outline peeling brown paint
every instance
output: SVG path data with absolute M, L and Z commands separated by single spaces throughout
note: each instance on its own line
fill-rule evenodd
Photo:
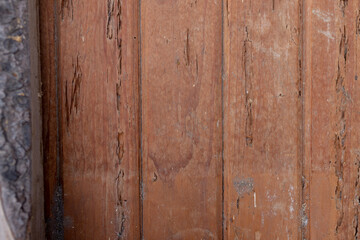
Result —
M 251 54 L 252 48 L 252 43 L 249 37 L 248 27 L 246 25 L 245 30 L 246 37 L 243 44 L 243 62 L 244 66 L 243 66 L 245 85 L 245 95 L 246 101 L 245 99 L 246 115 L 246 124 L 245 129 L 246 141 L 246 145 L 251 147 L 253 143 L 253 108 L 252 103 L 253 105 L 252 94 L 252 52 Z
M 233 185 L 237 192 L 239 196 L 239 197 L 243 197 L 245 194 L 249 194 L 249 193 L 253 192 L 254 188 L 254 180 L 251 178 L 240 179 L 238 178 L 233 181 Z M 237 205 L 239 204 L 238 202 Z
M 336 207 L 338 211 L 337 223 L 336 228 L 336 233 L 342 224 L 344 215 L 343 197 L 344 181 L 344 166 L 346 155 L 345 157 L 346 145 L 345 147 L 346 141 L 347 131 L 346 124 L 348 93 L 346 92 L 346 88 L 344 80 L 345 76 L 346 68 L 346 63 L 348 51 L 348 42 L 345 25 L 342 30 L 341 38 L 339 46 L 338 74 L 336 80 L 337 107 L 336 109 L 337 121 L 336 125 L 337 131 L 335 134 L 335 139 L 334 143 L 335 151 L 335 173 L 337 177 L 337 185 L 335 190 L 336 198 Z

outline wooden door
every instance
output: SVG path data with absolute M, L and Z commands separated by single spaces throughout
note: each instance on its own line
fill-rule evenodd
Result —
M 358 117 L 360 100 L 357 67 L 357 47 L 360 22 L 360 1 L 298 0 L 289 1 L 213 0 L 103 0 L 65 0 L 55 1 L 41 0 L 40 5 L 44 164 L 47 235 L 49 239 L 181 239 L 358 239 L 360 156 Z

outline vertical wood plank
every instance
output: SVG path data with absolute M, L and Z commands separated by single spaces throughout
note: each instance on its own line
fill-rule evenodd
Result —
M 349 223 L 347 227 L 351 229 L 349 232 L 350 238 L 360 239 L 360 123 L 359 119 L 360 111 L 360 78 L 359 80 L 360 72 L 360 61 L 358 61 L 358 55 L 360 58 L 360 2 L 356 1 L 352 6 L 355 11 L 355 20 L 356 26 L 352 36 L 353 46 L 353 51 L 352 56 L 354 71 L 353 69 L 354 77 L 350 73 L 348 77 L 351 83 L 351 113 L 352 113 L 350 118 L 351 124 L 350 128 L 351 132 L 350 137 L 351 144 L 349 154 L 350 161 L 349 166 L 351 170 L 350 173 L 351 178 L 349 200 Z M 348 22 L 351 23 L 351 18 Z
M 49 170 L 47 182 L 47 215 L 60 214 L 55 223 L 64 226 L 64 239 L 140 239 L 139 198 L 139 137 L 138 38 L 139 2 L 135 0 L 131 1 L 112 0 L 104 1 L 81 1 L 63 0 L 55 2 L 55 6 L 48 1 L 41 1 L 42 14 L 43 50 L 42 61 L 46 94 L 44 102 L 46 130 L 43 138 L 49 142 L 45 171 Z M 63 188 L 63 202 L 59 203 L 60 209 L 56 209 L 53 198 L 56 193 L 56 184 Z M 63 203 L 64 214 L 63 219 L 61 213 L 52 213 L 61 209 Z M 61 227 L 52 237 L 61 237 Z M 56 147 L 56 132 L 59 131 L 59 141 Z M 58 124 L 56 124 L 56 113 L 58 109 Z M 58 88 L 58 100 L 56 94 L 56 84 Z M 57 146 L 60 152 L 56 154 Z
M 46 235 L 48 239 L 54 239 L 53 235 L 56 235 L 55 222 L 55 217 L 53 209 L 55 208 L 54 196 L 57 183 L 56 182 L 57 178 L 56 174 L 57 140 L 56 105 L 56 87 L 55 52 L 55 40 L 54 5 L 54 1 L 46 0 L 39 0 L 39 7 L 40 29 L 40 46 L 41 80 L 42 113 L 42 141 L 43 153 L 44 175 L 44 203 L 45 201 L 44 211 L 46 227 Z
M 307 227 L 304 235 L 308 239 L 357 239 L 358 233 L 358 211 L 359 201 L 358 197 L 359 169 L 359 144 L 357 124 L 358 115 L 357 82 L 357 45 L 359 2 L 355 1 L 312 1 L 308 0 L 305 4 L 305 73 L 305 173 L 304 178 L 305 188 L 304 195 L 307 218 Z
M 27 2 L 29 14 L 28 12 L 29 23 L 28 28 L 29 34 L 28 38 L 30 49 L 30 75 L 31 97 L 31 126 L 32 130 L 31 149 L 31 222 L 29 238 L 42 240 L 45 239 L 45 229 L 44 206 L 44 193 L 43 164 L 42 137 L 42 112 L 41 105 L 42 101 L 41 96 L 42 89 L 41 88 L 41 76 L 40 53 L 39 9 L 38 0 L 31 0 Z
M 335 36 L 333 31 L 335 30 L 335 3 L 332 1 L 323 1 L 319 2 L 305 1 L 305 27 L 304 29 L 305 63 L 305 158 L 304 190 L 305 207 L 307 223 L 305 235 L 308 239 L 334 239 L 336 220 L 336 209 L 334 197 L 336 182 L 335 172 L 331 167 L 334 152 L 333 117 L 335 110 L 335 88 L 337 48 L 335 48 Z M 323 32 L 330 34 L 330 38 L 322 33 Z M 318 230 L 312 229 L 315 225 Z M 332 102 L 328 101 L 329 97 Z
M 301 184 L 301 138 L 302 112 L 301 79 L 299 61 L 301 23 L 300 16 L 301 4 L 297 1 L 245 1 L 224 0 L 224 132 L 225 190 L 225 239 L 299 239 L 301 235 L 300 228 Z
M 221 214 L 222 189 L 221 180 L 222 175 L 221 146 L 221 59 L 222 55 L 221 34 L 221 1 L 188 0 L 184 1 L 144 0 L 141 5 L 142 63 L 142 132 L 143 154 L 143 235 L 144 239 L 221 239 Z

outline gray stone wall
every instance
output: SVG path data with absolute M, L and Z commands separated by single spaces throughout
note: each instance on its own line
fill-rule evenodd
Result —
M 31 106 L 30 99 L 30 58 L 28 24 L 28 0 L 0 0 L 0 179 L 1 203 L 11 230 L 16 239 L 22 239 L 26 238 L 28 229 L 31 209 L 30 201 L 31 179 L 30 171 L 31 141 L 31 121 L 30 110 Z

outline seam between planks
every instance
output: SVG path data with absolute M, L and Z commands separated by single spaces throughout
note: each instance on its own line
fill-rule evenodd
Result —
M 54 45 L 55 49 L 54 53 L 55 75 L 55 94 L 56 116 L 56 186 L 54 194 L 54 209 L 52 209 L 56 223 L 52 226 L 56 229 L 50 229 L 51 232 L 55 232 L 55 239 L 60 239 L 64 237 L 63 214 L 64 205 L 63 200 L 63 194 L 61 161 L 61 156 L 60 152 L 62 148 L 61 145 L 61 123 L 60 93 L 59 70 L 59 52 L 58 54 L 59 46 L 59 42 L 58 15 L 57 0 L 54 0 L 54 6 L 53 10 L 54 14 Z M 53 233 L 49 234 L 52 235 Z
M 144 239 L 143 224 L 143 190 L 144 192 L 143 185 L 143 142 L 142 121 L 143 121 L 142 116 L 143 113 L 142 108 L 142 28 L 141 23 L 142 25 L 141 12 L 142 8 L 141 7 L 141 0 L 138 0 L 138 35 L 139 39 L 138 46 L 138 71 L 139 71 L 138 75 L 139 106 L 139 112 L 138 116 L 139 120 L 138 122 L 139 126 L 139 148 L 140 152 L 139 161 L 139 194 L 140 198 L 139 205 L 139 209 L 140 239 Z
M 225 234 L 225 211 L 224 207 L 225 203 L 225 182 L 224 184 L 225 177 L 224 175 L 225 171 L 224 150 L 224 0 L 222 0 L 221 5 L 221 35 L 222 33 L 221 40 L 221 52 L 222 50 L 221 59 L 221 117 L 222 121 L 221 132 L 221 155 L 222 175 L 221 179 L 222 191 L 222 211 L 221 232 L 221 236 L 222 240 L 224 240 Z

